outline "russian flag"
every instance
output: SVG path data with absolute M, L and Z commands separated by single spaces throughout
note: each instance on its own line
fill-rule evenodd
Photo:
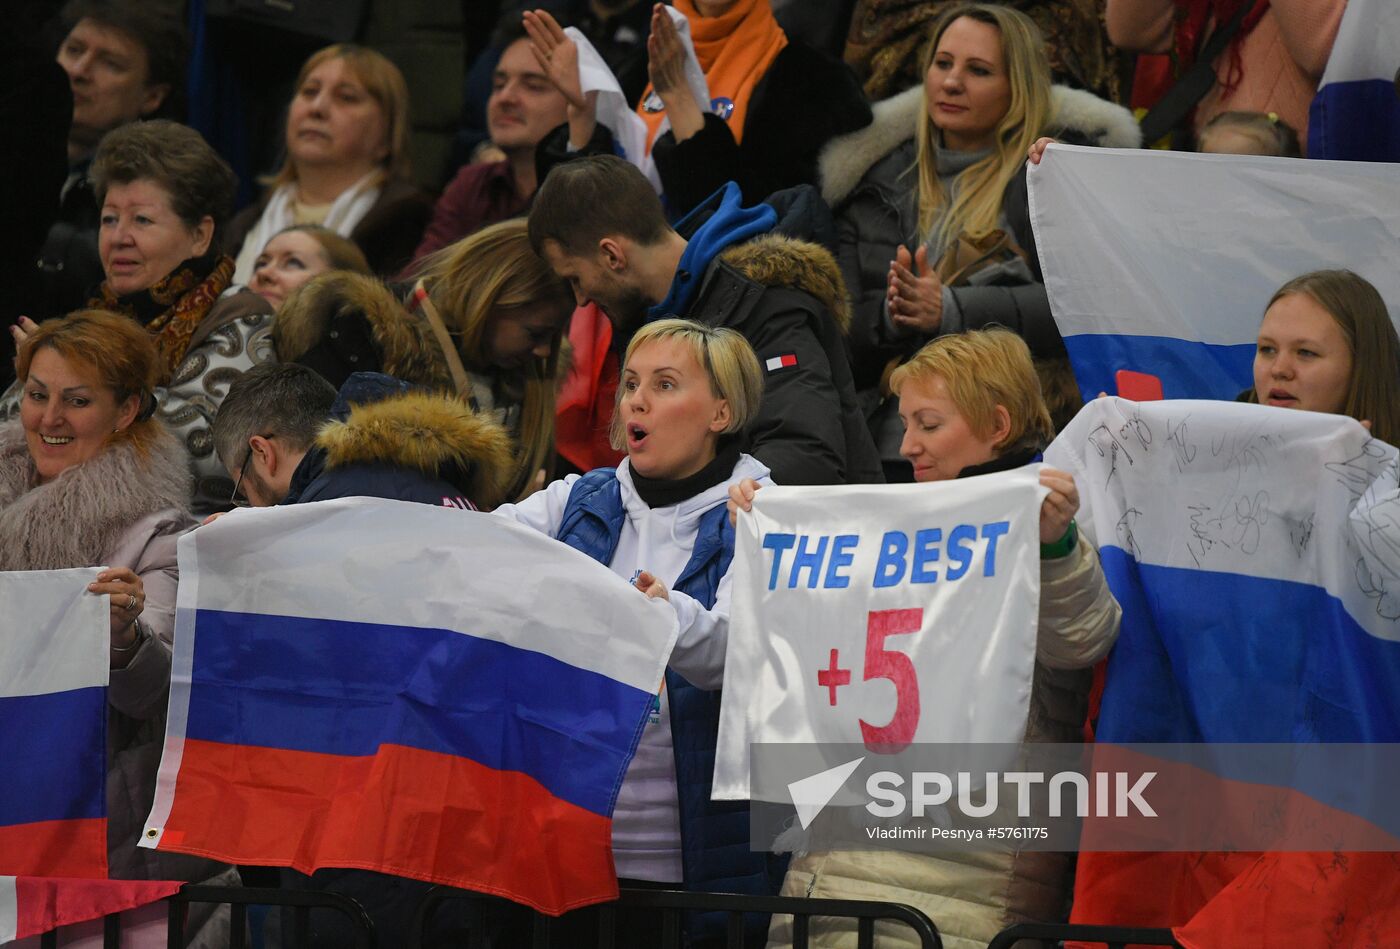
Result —
M 1400 63 L 1400 5 L 1391 0 L 1348 0 L 1323 77 L 1309 112 L 1308 155 L 1312 158 L 1400 163 L 1400 95 L 1395 82 Z
M 155 804 L 142 845 L 243 864 L 366 869 L 507 896 L 552 914 L 617 896 L 611 854 L 611 812 L 677 634 L 673 609 L 640 595 L 605 567 L 536 532 L 488 515 L 378 499 L 356 498 L 232 514 L 181 539 L 176 645 L 168 731 Z
M 1272 293 L 1293 277 L 1319 269 L 1350 268 L 1374 284 L 1395 314 L 1400 314 L 1400 270 L 1394 266 L 1394 248 L 1400 244 L 1400 165 L 1053 146 L 1028 174 L 1032 219 L 1051 309 L 1086 401 L 1101 392 L 1116 393 L 1116 372 L 1126 370 L 1158 377 L 1165 398 L 1231 399 L 1252 385 L 1252 363 L 1259 326 Z
M 1400 741 L 1400 488 L 1397 484 L 1397 451 L 1345 417 L 1249 405 L 1188 401 L 1142 403 L 1103 398 L 1089 403 L 1046 452 L 1046 462 L 1072 472 L 1081 491 L 1080 525 L 1099 546 L 1105 575 L 1123 610 L 1122 629 L 1108 667 L 1096 739 L 1116 743 L 1391 743 Z M 1184 945 L 1351 945 L 1377 934 L 1376 946 L 1400 941 L 1400 879 L 1393 854 L 1273 853 L 1082 853 L 1076 877 L 1075 922 L 1176 927 Z M 1335 789 L 1346 786 L 1351 803 L 1390 793 L 1366 786 L 1366 775 L 1300 775 L 1295 802 L 1323 809 L 1346 801 Z
M 94 568 L 79 569 L 0 573 L 0 601 L 10 619 L 0 639 L 0 761 L 5 765 L 0 780 L 0 874 L 106 878 L 107 872 L 107 829 L 105 795 L 109 624 L 107 598 L 85 592 L 99 571 Z

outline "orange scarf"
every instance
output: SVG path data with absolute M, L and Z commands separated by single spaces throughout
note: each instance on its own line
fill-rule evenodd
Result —
M 700 104 L 702 112 L 714 112 L 726 120 L 736 143 L 741 142 L 750 96 L 789 40 L 772 14 L 770 0 L 739 0 L 721 16 L 713 18 L 701 17 L 692 0 L 674 0 L 674 7 L 687 17 L 698 62 L 705 75 L 712 102 Z M 649 84 L 638 107 L 638 113 L 648 125 L 647 147 L 649 151 L 665 115 L 665 110 L 647 111 L 648 102 L 660 105 Z

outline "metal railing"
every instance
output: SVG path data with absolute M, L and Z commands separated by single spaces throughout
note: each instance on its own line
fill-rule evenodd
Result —
M 813 916 L 846 919 L 855 923 L 857 949 L 874 949 L 875 923 L 884 920 L 907 926 L 923 949 L 943 949 L 934 921 L 916 907 L 888 902 L 690 892 L 670 890 L 623 888 L 617 901 L 587 908 L 597 915 L 597 949 L 631 949 L 618 945 L 618 924 L 622 915 L 635 910 L 661 914 L 658 948 L 679 949 L 683 944 L 683 921 L 686 913 L 719 913 L 725 916 L 725 949 L 744 949 L 746 914 L 791 915 L 792 949 L 808 949 Z M 373 922 L 357 901 L 339 894 L 320 891 L 189 885 L 168 898 L 168 949 L 181 949 L 185 941 L 185 919 L 189 906 L 200 904 L 230 905 L 230 947 L 248 946 L 248 906 L 270 906 L 292 911 L 293 948 L 309 944 L 312 910 L 334 911 L 346 919 L 353 934 L 352 949 L 378 949 Z M 1025 940 L 1052 947 L 1064 941 L 1101 943 L 1112 949 L 1135 945 L 1180 947 L 1170 929 L 1069 924 L 1019 923 L 1002 930 L 988 945 L 988 949 L 1010 949 Z M 483 920 L 493 906 L 521 908 L 499 898 L 446 887 L 435 887 L 422 899 L 405 944 L 421 948 L 440 909 L 449 901 L 467 904 L 465 949 L 480 949 L 489 943 Z M 559 933 L 559 920 L 541 913 L 528 913 L 531 949 L 550 949 Z M 121 927 L 119 913 L 103 918 L 103 949 L 121 949 Z M 40 949 L 57 949 L 58 930 L 40 936 Z
M 185 943 L 185 920 L 189 906 L 197 904 L 228 904 L 231 909 L 229 946 L 241 948 L 248 945 L 248 906 L 275 906 L 292 909 L 297 945 L 306 945 L 310 930 L 310 912 L 314 909 L 338 912 L 348 920 L 354 935 L 351 949 L 377 949 L 374 927 L 370 919 L 357 901 L 338 894 L 314 891 L 187 884 L 168 898 L 167 949 L 182 949 Z M 103 949 L 121 949 L 121 914 L 111 914 L 103 918 Z M 57 949 L 59 930 L 52 930 L 40 936 L 40 949 Z
M 808 949 L 811 917 L 839 917 L 855 921 L 858 949 L 873 949 L 875 922 L 885 920 L 907 925 L 923 949 L 942 949 L 942 941 L 932 920 L 920 910 L 906 905 L 887 902 L 748 895 L 623 888 L 617 901 L 592 907 L 597 914 L 598 949 L 632 949 L 616 945 L 619 916 L 630 910 L 660 911 L 662 922 L 657 944 L 660 949 L 681 949 L 683 914 L 691 912 L 722 913 L 726 915 L 725 949 L 745 949 L 744 915 L 748 914 L 782 914 L 792 916 L 792 949 Z M 436 911 L 446 902 L 458 900 L 484 904 L 495 898 L 440 886 L 429 892 L 420 906 L 407 945 L 421 948 Z M 558 924 L 555 919 L 538 913 L 532 914 L 530 941 L 533 949 L 549 949 Z M 476 949 L 485 943 L 478 926 L 468 937 L 467 949 Z
M 1038 941 L 1044 946 L 1053 947 L 1064 941 L 1103 943 L 1110 949 L 1123 949 L 1130 944 L 1179 947 L 1170 929 L 1064 924 L 1019 923 L 1011 926 L 999 933 L 988 945 L 988 949 L 1010 949 L 1022 940 Z

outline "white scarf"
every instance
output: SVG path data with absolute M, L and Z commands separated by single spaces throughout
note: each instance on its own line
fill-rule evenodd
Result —
M 255 262 L 269 240 L 282 230 L 294 224 L 292 212 L 298 186 L 294 182 L 279 186 L 272 194 L 259 220 L 248 233 L 237 255 L 233 283 L 243 285 L 250 285 Z M 340 194 L 332 204 L 323 223 L 326 227 L 347 238 L 378 199 L 385 180 L 383 170 L 376 168 Z

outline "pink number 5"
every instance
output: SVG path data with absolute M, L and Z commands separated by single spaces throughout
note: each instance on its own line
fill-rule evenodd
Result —
M 868 622 L 863 681 L 885 677 L 893 683 L 896 691 L 896 707 L 890 722 L 883 726 L 874 726 L 860 719 L 861 734 L 866 747 L 875 753 L 894 754 L 912 743 L 920 716 L 920 698 L 917 676 L 912 662 L 906 653 L 884 649 L 886 637 L 917 632 L 921 629 L 923 610 L 915 609 L 872 611 L 868 614 Z

